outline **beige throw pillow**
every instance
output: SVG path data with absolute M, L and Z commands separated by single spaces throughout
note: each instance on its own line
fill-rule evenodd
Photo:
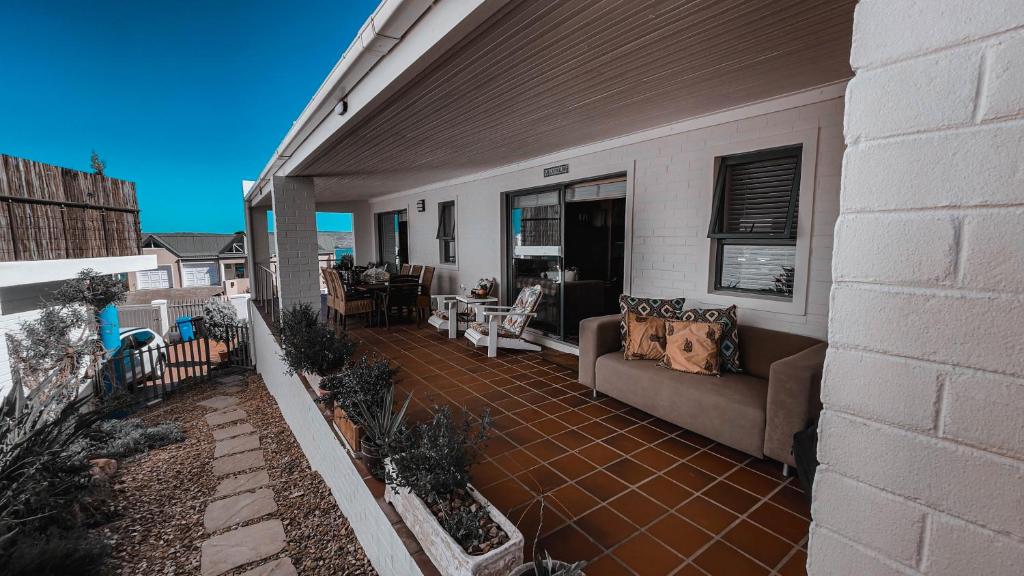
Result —
M 648 316 L 643 316 L 627 310 L 625 321 L 626 330 L 624 336 L 625 345 L 624 350 L 624 359 L 629 360 L 660 360 L 664 357 L 665 349 L 665 319 Z
M 715 322 L 700 322 L 677 320 L 668 320 L 665 324 L 666 345 L 664 357 L 660 365 L 676 370 L 689 373 L 711 375 L 719 375 L 720 371 L 719 347 L 723 331 L 723 324 Z

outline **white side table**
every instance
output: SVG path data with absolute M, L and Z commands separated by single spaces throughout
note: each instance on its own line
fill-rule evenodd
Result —
M 449 339 L 457 338 L 458 324 L 458 303 L 465 304 L 465 310 L 471 310 L 475 313 L 477 322 L 483 322 L 483 311 L 482 307 L 487 304 L 497 303 L 498 299 L 495 297 L 478 298 L 473 296 L 460 295 L 455 298 L 457 302 L 453 310 L 454 314 L 449 316 Z

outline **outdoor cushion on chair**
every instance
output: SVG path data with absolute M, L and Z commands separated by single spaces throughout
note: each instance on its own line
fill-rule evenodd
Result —
M 502 328 L 512 335 L 510 337 L 518 338 L 528 322 L 529 318 L 526 314 L 534 311 L 541 296 L 541 286 L 537 285 L 522 289 L 509 311 L 511 313 L 505 317 L 502 322 Z
M 489 327 L 487 323 L 473 321 L 475 322 L 470 322 L 469 327 L 475 330 L 481 334 L 486 336 L 489 335 Z M 509 331 L 504 325 L 498 325 L 498 332 L 500 337 L 507 338 L 517 338 L 518 335 Z

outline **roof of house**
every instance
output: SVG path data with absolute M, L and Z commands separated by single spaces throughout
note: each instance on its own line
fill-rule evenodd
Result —
M 162 246 L 181 258 L 214 258 L 227 254 L 241 256 L 245 254 L 244 234 L 188 233 L 175 232 L 171 233 L 148 233 L 143 239 L 143 246 L 152 245 Z M 234 244 L 240 244 L 242 252 L 232 252 Z
M 354 240 L 353 233 L 349 231 L 323 231 L 317 233 L 318 241 L 319 254 L 334 254 L 336 248 L 352 248 L 354 245 Z M 276 244 L 274 240 L 274 232 L 269 233 L 270 240 L 269 243 L 271 256 L 276 256 Z

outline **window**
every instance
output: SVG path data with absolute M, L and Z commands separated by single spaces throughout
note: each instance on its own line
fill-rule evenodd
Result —
M 744 292 L 792 299 L 796 254 L 797 220 L 799 204 L 801 145 L 722 157 L 718 169 L 712 215 L 708 236 L 716 245 L 714 290 Z
M 437 238 L 439 242 L 440 262 L 452 264 L 456 263 L 456 228 L 455 201 L 446 201 L 438 204 L 438 221 Z

